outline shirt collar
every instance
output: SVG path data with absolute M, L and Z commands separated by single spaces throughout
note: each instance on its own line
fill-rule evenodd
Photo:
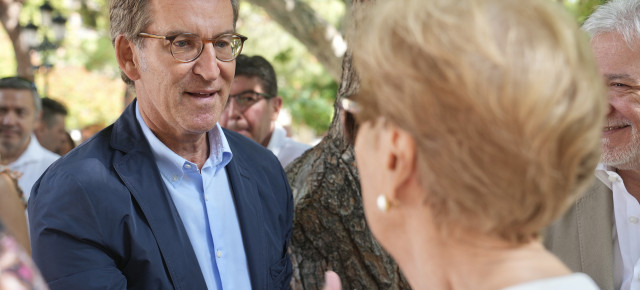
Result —
M 596 168 L 595 173 L 596 177 L 601 181 L 610 189 L 612 188 L 612 182 L 618 178 L 619 178 L 619 176 L 616 171 L 616 169 L 610 166 L 608 166 L 602 163 L 599 163 Z
M 279 150 L 284 142 L 286 138 L 286 134 L 287 134 L 285 129 L 277 124 L 274 125 L 274 129 L 272 132 L 269 143 L 268 143 L 267 147 L 270 151 L 274 152 L 275 155 L 278 155 Z
M 192 162 L 185 159 L 174 152 L 158 139 L 146 124 L 143 119 L 139 110 L 138 103 L 136 103 L 136 118 L 142 129 L 144 135 L 149 143 L 157 165 L 161 174 L 168 180 L 175 182 L 179 182 L 182 178 L 184 174 L 183 168 L 197 165 Z M 207 168 L 215 168 L 213 174 L 215 175 L 231 161 L 233 155 L 223 131 L 218 123 L 214 128 L 207 133 L 209 140 L 210 154 L 203 167 L 202 172 L 208 171 Z
M 8 166 L 16 166 L 38 161 L 42 158 L 41 154 L 45 148 L 41 146 L 34 134 L 31 134 L 29 144 L 24 152 L 13 162 Z

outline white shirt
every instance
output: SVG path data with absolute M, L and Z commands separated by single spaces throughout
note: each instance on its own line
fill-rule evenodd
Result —
M 39 144 L 36 137 L 32 134 L 30 138 L 30 142 L 27 148 L 18 159 L 8 165 L 8 167 L 12 170 L 20 172 L 22 175 L 18 180 L 18 184 L 23 191 L 25 199 L 28 200 L 32 187 L 46 169 L 55 161 L 60 157 L 59 155 L 47 150 Z
M 640 290 L 640 204 L 627 190 L 622 179 L 613 168 L 609 168 L 600 163 L 596 169 L 596 176 L 613 191 L 613 199 L 615 226 L 612 235 L 614 243 L 614 258 L 614 281 L 616 288 L 624 290 Z
M 309 145 L 294 141 L 293 139 L 287 137 L 286 130 L 282 127 L 276 124 L 268 145 L 267 147 L 278 159 L 283 167 L 285 167 L 294 160 L 301 155 L 308 149 L 312 147 Z
M 587 290 L 598 290 L 599 288 L 589 276 L 583 273 L 575 273 L 569 275 L 537 280 L 504 288 L 504 290 L 570 290 L 574 289 Z

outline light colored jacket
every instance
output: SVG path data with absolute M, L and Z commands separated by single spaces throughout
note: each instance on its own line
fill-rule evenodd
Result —
M 593 182 L 583 196 L 577 200 L 571 208 L 560 218 L 544 231 L 544 243 L 547 248 L 558 257 L 574 272 L 582 272 L 588 274 L 598 285 L 602 290 L 614 290 L 614 282 L 613 264 L 614 258 L 614 245 L 612 237 L 612 232 L 614 227 L 613 200 L 612 190 L 595 177 Z

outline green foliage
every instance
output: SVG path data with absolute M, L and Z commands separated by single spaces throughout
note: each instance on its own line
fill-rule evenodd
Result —
M 562 2 L 567 9 L 567 10 L 571 12 L 577 20 L 580 25 L 584 22 L 587 18 L 595 9 L 599 5 L 601 5 L 607 2 L 607 0 L 566 0 Z
M 16 62 L 15 55 L 11 41 L 5 29 L 0 30 L 0 63 L 3 65 L 0 65 L 0 77 L 12 76 L 16 74 L 17 63 Z

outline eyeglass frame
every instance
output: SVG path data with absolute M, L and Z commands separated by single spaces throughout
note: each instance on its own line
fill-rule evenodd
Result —
M 269 100 L 275 97 L 271 95 L 254 91 L 255 90 L 247 90 L 237 94 L 231 95 L 229 95 L 229 97 L 225 106 L 225 108 L 228 107 L 231 102 L 232 99 L 234 99 L 236 103 L 237 104 L 238 104 L 237 97 L 244 94 L 250 93 L 257 96 L 262 97 L 257 100 L 249 105 L 242 107 L 239 108 L 240 111 L 243 112 L 250 107 L 254 105 L 263 99 L 268 100 Z
M 216 53 L 216 59 L 225 62 L 230 62 L 236 59 L 241 53 L 244 43 L 248 38 L 248 37 L 242 35 L 237 33 L 223 33 L 212 39 L 204 38 L 197 34 L 185 32 L 172 35 L 160 35 L 143 32 L 138 33 L 138 37 L 147 38 L 157 39 L 161 39 L 170 41 L 170 52 L 173 58 L 178 61 L 183 63 L 187 63 L 192 62 L 199 58 L 204 50 L 205 44 L 210 43 L 214 44 L 216 41 L 222 37 L 231 35 L 232 36 L 236 36 L 240 38 L 241 44 L 237 54 L 231 59 L 227 60 L 223 60 L 218 58 Z M 173 50 L 173 41 L 179 36 L 184 34 L 195 36 L 201 39 L 202 45 L 197 55 L 193 58 L 189 60 L 182 60 L 175 57 Z

